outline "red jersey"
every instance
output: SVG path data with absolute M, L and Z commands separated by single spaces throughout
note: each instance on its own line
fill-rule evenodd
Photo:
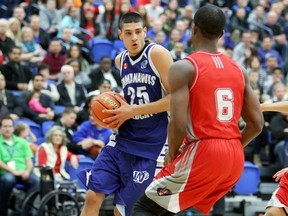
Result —
M 279 189 L 276 194 L 277 198 L 279 199 L 281 203 L 285 205 L 287 208 L 288 206 L 288 171 L 286 171 L 281 178 L 279 185 Z
M 190 109 L 190 116 L 185 142 L 191 142 L 194 138 L 199 139 L 215 138 L 224 139 L 241 139 L 241 134 L 238 126 L 238 122 L 241 114 L 243 102 L 245 84 L 245 80 L 243 72 L 239 66 L 228 57 L 219 52 L 215 53 L 211 53 L 200 51 L 191 54 L 185 58 L 194 65 L 194 78 L 191 84 L 189 100 Z

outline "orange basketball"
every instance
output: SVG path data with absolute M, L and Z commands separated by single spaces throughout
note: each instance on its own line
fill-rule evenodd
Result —
M 102 148 L 98 146 L 94 145 L 90 147 L 88 151 L 89 151 L 89 155 L 92 156 L 96 157 L 96 155 L 97 157 L 100 152 Z
M 117 109 L 119 108 L 121 104 L 120 103 L 116 98 L 115 96 L 116 94 L 122 98 L 124 99 L 123 97 L 118 94 L 119 93 L 108 91 L 110 92 L 105 92 L 96 97 L 97 98 L 93 100 L 91 104 L 91 114 L 93 118 L 93 119 L 98 125 L 102 127 L 107 128 L 107 124 L 102 121 L 104 119 L 113 116 L 113 114 L 105 113 L 101 112 L 104 110 L 112 110 Z

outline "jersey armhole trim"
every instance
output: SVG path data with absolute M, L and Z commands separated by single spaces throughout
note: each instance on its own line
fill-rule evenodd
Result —
M 184 59 L 186 59 L 190 61 L 194 67 L 194 74 L 193 79 L 191 83 L 191 86 L 189 90 L 192 91 L 193 88 L 196 84 L 198 79 L 199 73 L 198 65 L 197 64 L 195 60 L 190 56 L 189 56 Z

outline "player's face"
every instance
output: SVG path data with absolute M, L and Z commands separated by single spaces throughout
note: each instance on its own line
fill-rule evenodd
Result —
M 139 22 L 135 23 L 124 23 L 122 29 L 118 31 L 120 39 L 123 40 L 125 46 L 128 51 L 130 56 L 135 56 L 142 51 L 143 48 L 145 44 L 145 39 L 147 30 L 146 27 L 143 27 L 143 23 L 142 22 Z

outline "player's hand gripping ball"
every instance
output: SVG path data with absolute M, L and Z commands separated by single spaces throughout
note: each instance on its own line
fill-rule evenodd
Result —
M 117 93 L 116 92 L 108 91 L 109 92 L 104 92 L 98 96 L 92 101 L 90 109 L 91 110 L 91 114 L 95 123 L 102 127 L 107 128 L 108 128 L 106 123 L 103 122 L 103 119 L 108 118 L 113 116 L 115 114 L 105 113 L 102 111 L 104 110 L 111 110 L 118 109 L 121 105 L 121 104 L 117 99 L 115 96 L 116 95 L 120 97 L 124 100 L 125 100 L 124 97 Z

